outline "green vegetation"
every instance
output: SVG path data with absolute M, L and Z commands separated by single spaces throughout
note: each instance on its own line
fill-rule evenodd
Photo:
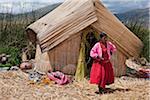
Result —
M 22 50 L 26 50 L 27 56 L 30 60 L 31 59 L 34 57 L 35 51 L 35 46 L 30 44 L 28 39 L 27 38 L 27 34 L 26 36 L 25 30 L 28 25 L 32 23 L 36 20 L 43 16 L 50 11 L 51 11 L 55 8 L 61 4 L 59 3 L 57 4 L 51 5 L 37 10 L 21 14 L 14 14 L 4 13 L 0 13 L 0 54 L 3 53 L 10 55 L 12 55 L 11 56 L 8 62 L 8 65 L 18 65 L 21 61 L 21 56 Z M 3 65 L 0 65 L 1 66 L 7 66 L 7 64 Z
M 6 67 L 10 68 L 12 65 L 8 63 L 9 64 L 0 64 L 0 68 L 2 68 Z
M 126 26 L 142 41 L 144 45 L 143 49 L 141 53 L 141 57 L 145 57 L 149 62 L 150 60 L 150 52 L 149 47 L 150 43 L 149 45 L 150 42 L 150 38 L 149 36 L 150 34 L 150 30 L 143 27 L 141 23 L 140 25 L 138 24 L 136 23 L 138 22 L 132 22 Z
M 21 55 L 21 53 L 19 49 L 18 48 L 10 47 L 2 47 L 4 48 L 0 48 L 0 54 L 3 53 L 10 55 L 12 56 L 8 59 L 8 62 L 6 66 L 9 65 L 18 65 L 21 61 L 20 53 Z
M 0 54 L 4 53 L 8 55 L 12 55 L 11 56 L 9 59 L 8 64 L 12 65 L 16 65 L 20 64 L 21 60 L 21 53 L 23 48 L 27 47 L 27 46 L 29 43 L 29 41 L 28 41 L 26 33 L 25 34 L 25 29 L 28 24 L 32 22 L 26 21 L 28 20 L 23 20 L 19 22 L 16 20 L 12 20 L 13 16 L 8 16 L 10 17 L 7 17 L 0 21 Z

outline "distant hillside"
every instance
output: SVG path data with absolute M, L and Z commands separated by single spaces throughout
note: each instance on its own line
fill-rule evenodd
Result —
M 20 15 L 24 16 L 22 15 L 28 15 L 29 17 L 33 17 L 34 14 L 34 18 L 35 16 L 37 20 L 39 18 L 50 12 L 60 5 L 62 3 L 55 3 L 57 4 L 53 4 L 39 9 L 34 11 L 23 14 L 18 14 L 18 16 L 22 16 Z
M 150 8 L 146 8 L 144 9 L 139 9 L 133 10 L 123 13 L 117 14 L 116 16 L 122 21 L 127 24 L 133 22 L 135 23 L 136 22 L 143 25 L 144 27 L 148 28 L 149 22 L 149 10 Z
M 17 19 L 17 21 L 29 19 L 27 20 L 33 20 L 31 21 L 36 20 L 43 16 L 49 12 L 53 10 L 61 4 L 62 3 L 57 3 L 55 4 L 54 4 L 41 8 L 31 12 L 27 12 L 22 14 L 12 14 L 4 13 L 0 13 L 0 20 L 5 19 L 6 21 L 12 19 L 10 20 L 16 21 Z

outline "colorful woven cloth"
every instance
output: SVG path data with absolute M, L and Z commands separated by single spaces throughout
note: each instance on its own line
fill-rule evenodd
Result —
M 57 84 L 62 85 L 66 84 L 70 82 L 69 78 L 67 76 L 61 72 L 57 71 L 58 72 L 53 72 L 46 74 L 48 75 L 49 79 L 55 81 Z

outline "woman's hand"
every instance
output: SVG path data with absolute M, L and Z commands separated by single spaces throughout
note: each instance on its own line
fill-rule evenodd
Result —
M 94 60 L 99 61 L 99 62 L 105 59 L 103 58 L 98 56 L 94 58 Z
M 100 59 L 103 60 L 105 59 L 101 57 Z

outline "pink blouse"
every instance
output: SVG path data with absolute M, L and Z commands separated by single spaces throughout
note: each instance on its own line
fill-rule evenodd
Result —
M 93 47 L 90 52 L 90 56 L 93 58 L 100 57 L 98 58 L 102 58 L 102 49 L 100 43 L 101 42 L 97 42 Z M 107 42 L 107 52 L 109 56 L 109 60 L 111 57 L 110 51 L 111 53 L 112 51 L 112 53 L 116 51 L 116 46 L 110 42 Z

